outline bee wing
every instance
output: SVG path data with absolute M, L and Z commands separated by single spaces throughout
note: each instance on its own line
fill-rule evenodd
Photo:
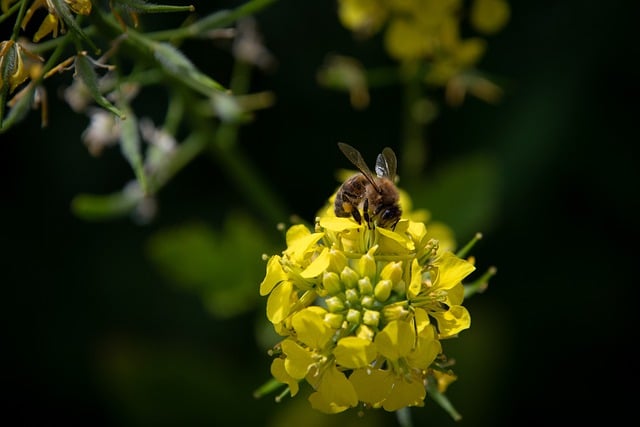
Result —
M 393 182 L 395 178 L 397 170 L 397 160 L 395 154 L 391 148 L 385 147 L 382 152 L 378 155 L 375 168 L 376 174 L 380 177 L 387 177 Z
M 373 175 L 371 171 L 367 165 L 359 151 L 353 147 L 345 143 L 338 142 L 338 146 L 343 153 L 357 168 L 368 180 L 374 187 L 380 193 L 380 189 L 373 179 Z

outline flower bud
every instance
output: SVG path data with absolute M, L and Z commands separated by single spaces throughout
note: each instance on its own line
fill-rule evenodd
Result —
M 346 320 L 350 323 L 352 324 L 356 324 L 360 323 L 361 317 L 361 312 L 357 310 L 353 309 L 349 309 L 346 316 Z
M 345 293 L 346 299 L 349 303 L 353 304 L 357 304 L 359 301 L 359 294 L 356 289 L 347 289 Z
M 325 300 L 327 307 L 328 311 L 331 313 L 337 313 L 341 312 L 345 310 L 344 301 L 340 298 L 336 296 L 332 296 L 334 297 L 330 297 Z
M 382 316 L 386 323 L 396 320 L 402 320 L 406 319 L 409 314 L 409 311 L 406 306 L 406 302 L 399 303 L 390 305 L 383 307 L 382 312 Z
M 358 287 L 360 294 L 365 295 L 369 295 L 373 294 L 373 286 L 369 277 L 367 276 L 364 277 L 358 281 Z
M 371 295 L 366 295 L 361 298 L 361 305 L 366 308 L 372 308 L 375 304 L 375 298 Z
M 357 284 L 358 279 L 359 281 L 359 275 L 354 270 L 347 266 L 346 265 L 340 274 L 340 278 L 347 288 L 354 288 Z
M 373 327 L 377 327 L 379 323 L 380 318 L 380 314 L 378 311 L 370 310 L 365 310 L 364 312 L 363 319 L 363 323 L 366 325 Z
M 332 328 L 337 329 L 341 327 L 344 320 L 344 316 L 340 314 L 332 313 L 327 313 L 324 317 L 324 321 Z
M 356 336 L 359 338 L 366 339 L 372 342 L 375 335 L 373 330 L 368 326 L 364 324 L 362 324 L 357 328 L 356 332 Z
M 343 291 L 343 287 L 339 277 L 337 273 L 333 272 L 324 272 L 322 282 L 324 287 L 329 295 L 335 295 Z
M 374 258 L 371 251 L 364 255 L 359 259 L 358 264 L 358 268 L 359 272 L 362 277 L 375 277 L 377 270 L 377 266 Z
M 403 271 L 402 268 L 402 260 L 397 262 L 390 262 L 386 264 L 383 268 L 380 273 L 380 278 L 383 279 L 390 280 L 394 285 L 398 283 L 402 278 Z
M 337 272 L 342 271 L 346 267 L 347 263 L 347 257 L 343 251 L 337 250 L 332 248 L 329 253 L 330 261 L 329 269 Z
M 374 291 L 375 298 L 379 301 L 382 302 L 386 301 L 389 297 L 391 293 L 393 286 L 391 280 L 380 280 L 376 285 Z

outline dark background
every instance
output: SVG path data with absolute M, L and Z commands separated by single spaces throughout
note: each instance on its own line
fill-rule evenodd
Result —
M 639 94 L 637 2 L 513 1 L 511 22 L 492 38 L 481 68 L 505 79 L 506 97 L 495 107 L 471 98 L 461 108 L 442 107 L 439 117 L 428 130 L 430 156 L 424 180 L 437 179 L 437 170 L 469 153 L 491 157 L 496 173 L 496 207 L 482 229 L 485 237 L 474 251 L 482 270 L 493 264 L 499 269 L 487 292 L 468 301 L 473 327 L 444 347 L 457 361 L 458 380 L 447 393 L 464 417 L 459 426 L 504 426 L 534 423 L 616 421 L 635 414 L 636 334 L 636 247 L 638 243 L 637 103 Z M 210 314 L 199 295 L 171 284 L 151 263 L 145 249 L 150 236 L 166 227 L 195 219 L 218 228 L 229 211 L 254 208 L 214 161 L 203 156 L 183 171 L 159 194 L 160 212 L 153 223 L 141 226 L 128 219 L 93 224 L 76 218 L 69 209 L 72 198 L 80 192 L 109 193 L 133 177 L 117 148 L 96 159 L 89 156 L 79 137 L 88 122 L 59 101 L 51 87 L 51 126 L 40 130 L 37 111 L 18 128 L 0 136 L 2 248 L 2 376 L 5 416 L 17 417 L 16 425 L 33 425 L 42 421 L 98 425 L 271 425 L 293 422 L 322 425 L 335 419 L 316 415 L 302 396 L 276 405 L 270 396 L 254 401 L 251 392 L 267 379 L 270 360 L 255 335 L 264 318 L 262 305 L 232 318 L 222 319 Z M 334 142 L 349 141 L 371 160 L 386 144 L 401 152 L 400 88 L 373 90 L 371 107 L 354 112 L 344 94 L 318 87 L 315 74 L 329 51 L 353 55 L 372 65 L 386 60 L 377 40 L 359 44 L 337 22 L 334 2 L 279 1 L 257 16 L 265 44 L 279 61 L 276 71 L 256 74 L 254 88 L 272 90 L 278 98 L 274 107 L 259 113 L 254 123 L 242 130 L 240 146 L 260 177 L 277 192 L 289 211 L 309 220 L 335 187 L 335 170 L 347 166 Z M 413 410 L 415 425 L 455 425 L 445 413 L 428 399 L 426 408 Z M 363 419 L 339 415 L 342 424 L 395 425 L 392 414 L 367 413 Z M 202 44 L 186 50 L 201 66 L 214 68 Z M 438 206 L 428 206 L 438 220 L 448 220 Z

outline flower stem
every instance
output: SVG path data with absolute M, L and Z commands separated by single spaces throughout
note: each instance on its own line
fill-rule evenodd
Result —
M 396 411 L 396 417 L 398 421 L 398 424 L 402 427 L 412 427 L 413 425 L 411 414 L 409 407 L 405 407 Z

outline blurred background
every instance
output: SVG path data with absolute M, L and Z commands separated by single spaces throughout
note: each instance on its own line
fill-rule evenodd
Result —
M 614 422 L 634 413 L 634 376 L 637 364 L 636 295 L 638 176 L 637 106 L 640 87 L 637 2 L 511 1 L 511 19 L 502 31 L 487 38 L 489 47 L 478 67 L 497 77 L 506 93 L 495 106 L 470 96 L 457 108 L 444 103 L 441 91 L 433 95 L 439 114 L 425 129 L 426 162 L 421 177 L 410 182 L 415 207 L 429 209 L 433 219 L 449 223 L 461 245 L 479 231 L 485 236 L 473 250 L 480 273 L 493 265 L 499 269 L 486 292 L 467 300 L 473 327 L 443 345 L 459 377 L 446 393 L 464 419 L 455 423 L 433 400 L 411 411 L 415 425 L 503 426 L 571 421 Z M 258 286 L 264 276 L 263 253 L 274 254 L 284 249 L 284 238 L 252 194 L 234 180 L 229 160 L 203 154 L 185 168 L 157 195 L 157 214 L 145 224 L 128 217 L 103 222 L 82 220 L 71 211 L 71 201 L 80 193 L 107 194 L 122 188 L 134 175 L 116 147 L 93 158 L 79 139 L 89 120 L 72 112 L 59 96 L 55 78 L 49 82 L 50 126 L 41 130 L 38 112 L 0 138 L 2 194 L 2 345 L 5 417 L 14 417 L 16 425 L 36 425 L 44 421 L 111 426 L 164 425 L 331 425 L 397 426 L 394 415 L 381 412 L 327 416 L 316 413 L 302 396 L 275 404 L 272 394 L 256 401 L 252 393 L 269 378 L 269 331 Z M 282 0 L 255 15 L 262 40 L 278 66 L 252 74 L 251 89 L 272 91 L 276 101 L 240 130 L 237 150 L 262 186 L 270 190 L 280 211 L 310 221 L 338 184 L 336 171 L 350 166 L 336 146 L 337 140 L 351 143 L 371 163 L 385 145 L 402 155 L 402 91 L 398 85 L 371 89 L 368 108 L 353 109 L 347 94 L 320 86 L 317 76 L 329 53 L 352 55 L 368 66 L 389 63 L 378 37 L 363 42 L 339 24 L 335 1 L 300 2 Z M 184 52 L 209 74 L 224 83 L 231 63 L 228 51 L 207 41 L 185 44 Z M 195 4 L 200 13 L 236 6 L 244 2 L 224 1 Z M 152 95 L 135 101 L 152 117 L 157 106 Z M 164 15 L 152 18 L 160 28 Z

